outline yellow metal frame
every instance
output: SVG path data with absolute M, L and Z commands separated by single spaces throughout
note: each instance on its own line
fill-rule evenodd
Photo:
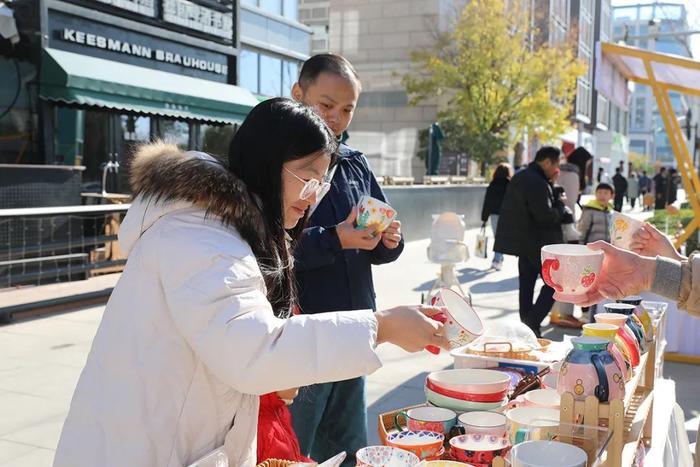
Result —
M 692 157 L 689 153 L 682 130 L 676 118 L 670 101 L 669 92 L 674 91 L 700 97 L 700 82 L 683 84 L 665 82 L 657 80 L 652 66 L 654 62 L 700 71 L 700 62 L 676 56 L 658 53 L 610 43 L 601 43 L 601 49 L 603 54 L 615 62 L 619 71 L 629 80 L 649 86 L 653 91 L 661 117 L 676 159 L 688 200 L 694 212 L 694 218 L 686 228 L 684 233 L 678 238 L 676 246 L 680 247 L 700 226 L 700 180 L 693 165 Z M 643 62 L 647 77 L 640 76 L 632 72 L 622 61 L 615 59 L 623 56 L 635 58 Z

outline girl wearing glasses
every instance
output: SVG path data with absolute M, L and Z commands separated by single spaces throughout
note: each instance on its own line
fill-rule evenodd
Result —
M 255 441 L 259 395 L 305 385 L 345 379 L 374 372 L 381 364 L 374 350 L 377 344 L 390 341 L 412 352 L 431 344 L 445 346 L 440 324 L 425 316 L 437 310 L 420 307 L 403 307 L 377 312 L 342 312 L 289 317 L 296 300 L 290 250 L 303 228 L 307 209 L 325 189 L 324 178 L 335 156 L 336 139 L 317 115 L 302 105 L 286 99 L 272 99 L 256 105 L 233 138 L 227 164 L 203 153 L 184 153 L 171 145 L 156 143 L 142 147 L 132 163 L 131 178 L 135 199 L 123 222 L 118 239 L 130 258 L 110 299 L 74 395 L 55 457 L 54 467 L 175 467 L 186 466 L 219 447 L 231 467 L 247 467 L 256 465 Z

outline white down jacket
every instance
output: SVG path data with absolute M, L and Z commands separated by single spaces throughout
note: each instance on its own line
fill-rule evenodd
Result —
M 251 250 L 235 229 L 223 223 L 251 211 L 226 205 L 239 190 L 217 185 L 220 181 L 242 186 L 227 170 L 201 156 L 182 153 L 172 146 L 153 144 L 140 151 L 132 167 L 132 182 L 138 195 L 125 218 L 118 237 L 129 261 L 109 301 L 73 397 L 55 457 L 54 467 L 178 467 L 187 465 L 223 444 L 231 467 L 255 466 L 258 394 L 316 383 L 341 380 L 371 373 L 381 366 L 374 349 L 377 323 L 371 311 L 296 316 L 285 320 L 276 318 L 266 297 L 262 276 Z

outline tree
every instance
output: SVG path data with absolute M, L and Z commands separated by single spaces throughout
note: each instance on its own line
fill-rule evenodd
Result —
M 534 38 L 540 37 L 539 31 L 534 27 L 523 0 L 472 0 L 457 16 L 447 31 L 436 33 L 435 47 L 412 52 L 412 61 L 417 71 L 403 76 L 403 83 L 413 105 L 442 96 L 446 97 L 447 104 L 438 114 L 441 125 L 452 130 L 446 135 L 445 146 L 466 149 L 474 160 L 481 163 L 483 169 L 494 161 L 495 154 L 511 145 L 527 129 L 529 135 L 537 135 L 540 141 L 549 141 L 566 131 L 577 80 L 586 70 L 585 66 L 575 58 L 571 42 L 551 46 L 544 44 L 533 47 Z

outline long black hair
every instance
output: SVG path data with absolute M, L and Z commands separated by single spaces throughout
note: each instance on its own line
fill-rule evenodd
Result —
M 264 226 L 263 235 L 251 230 L 239 232 L 251 247 L 262 272 L 267 289 L 267 296 L 277 316 L 287 316 L 296 301 L 295 283 L 291 266 L 292 261 L 288 247 L 287 234 L 292 238 L 292 246 L 300 235 L 306 223 L 306 216 L 292 229 L 286 231 L 284 227 L 282 172 L 284 163 L 314 154 L 331 156 L 331 164 L 336 161 L 337 139 L 321 118 L 305 105 L 286 98 L 274 98 L 262 102 L 253 108 L 232 139 L 228 155 L 229 169 L 246 184 L 249 191 L 258 204 Z

